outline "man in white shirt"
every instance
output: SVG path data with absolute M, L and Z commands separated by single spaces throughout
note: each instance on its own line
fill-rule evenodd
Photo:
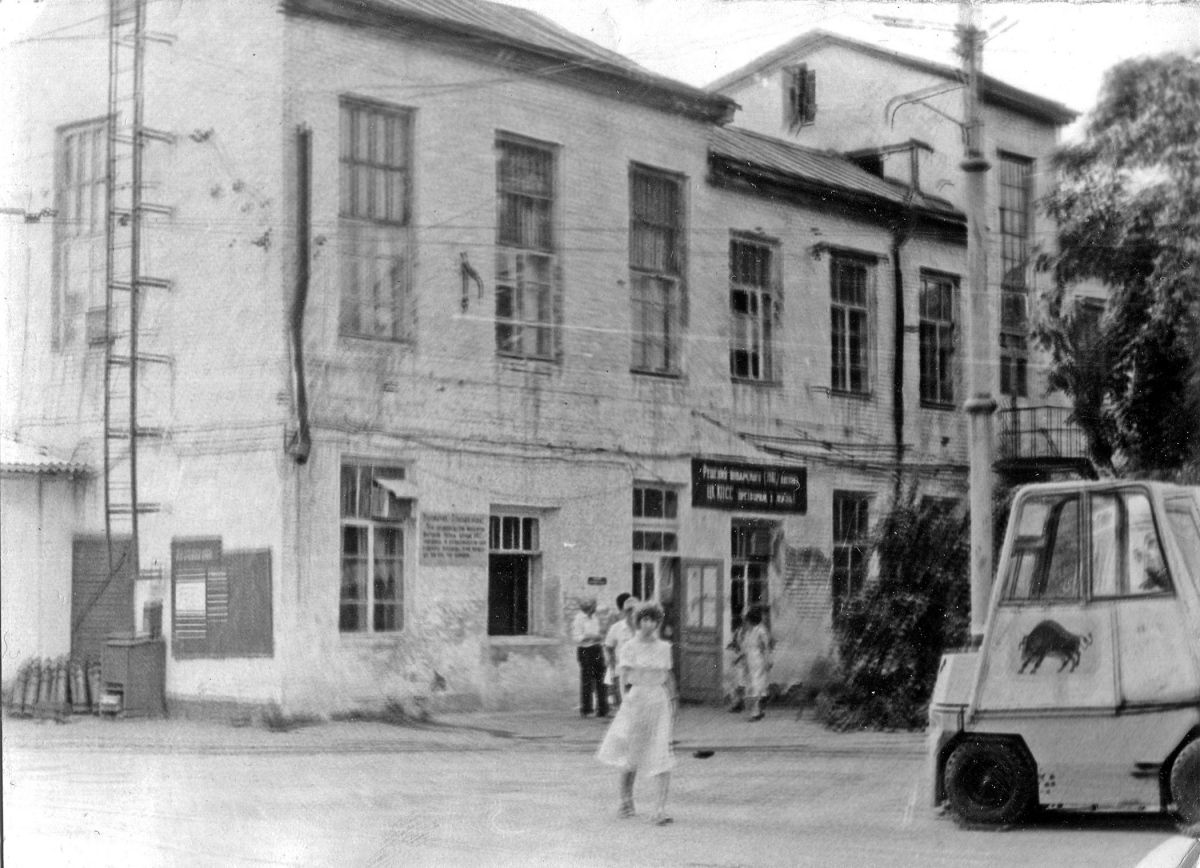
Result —
M 590 597 L 580 601 L 580 611 L 576 614 L 572 626 L 572 638 L 577 648 L 577 657 L 580 668 L 580 715 L 586 717 L 592 713 L 594 696 L 596 715 L 599 719 L 608 715 L 608 698 L 604 683 L 605 661 L 601 643 L 603 634 L 601 624 L 596 612 L 596 601 Z
M 623 592 L 617 596 L 616 601 L 621 616 L 609 627 L 604 640 L 604 654 L 607 664 L 610 683 L 611 703 L 619 708 L 622 698 L 622 692 L 617 669 L 617 655 L 621 646 L 636 634 L 636 629 L 633 624 L 633 613 L 640 601 L 637 597 Z

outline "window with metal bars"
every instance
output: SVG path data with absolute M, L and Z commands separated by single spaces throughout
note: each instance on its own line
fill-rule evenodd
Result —
M 683 238 L 682 185 L 678 177 L 643 167 L 633 167 L 630 171 L 630 270 L 632 317 L 632 369 L 638 372 L 676 375 L 680 372 L 680 347 L 683 322 L 682 311 Z
M 833 494 L 833 563 L 831 577 L 831 599 L 833 619 L 839 618 L 846 602 L 861 590 L 866 579 L 868 530 L 870 495 L 862 493 L 836 490 Z
M 731 328 L 730 367 L 731 376 L 738 380 L 769 381 L 774 380 L 772 334 L 777 300 L 777 284 L 774 274 L 776 259 L 774 246 L 767 243 L 738 238 L 730 241 L 730 294 Z
M 60 128 L 57 135 L 55 208 L 51 308 L 51 347 L 55 352 L 78 344 L 85 309 L 91 307 L 100 309 L 106 302 L 107 121 L 97 120 Z
M 345 462 L 341 468 L 341 487 L 342 576 L 339 609 L 339 630 L 344 633 L 365 632 L 393 632 L 402 629 L 404 618 L 404 588 L 405 524 L 410 517 L 411 501 L 397 496 L 395 488 L 405 480 L 406 468 L 365 463 Z
M 953 277 L 923 273 L 919 298 L 920 380 L 920 400 L 928 405 L 953 406 L 955 398 L 955 333 L 958 287 L 958 281 Z
M 869 391 L 868 365 L 869 327 L 868 294 L 873 265 L 864 259 L 838 254 L 831 256 L 831 386 L 834 391 L 865 394 Z
M 528 358 L 549 359 L 554 356 L 555 304 L 554 300 L 556 273 L 554 218 L 555 196 L 555 151 L 553 146 L 502 136 L 497 139 L 497 192 L 498 206 L 495 327 L 497 350 L 500 354 Z
M 340 102 L 340 130 L 339 229 L 341 241 L 341 288 L 339 332 L 345 336 L 399 340 L 407 338 L 410 301 L 411 197 L 411 111 L 344 98 Z

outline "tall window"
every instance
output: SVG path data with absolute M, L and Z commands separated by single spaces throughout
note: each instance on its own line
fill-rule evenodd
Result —
M 398 486 L 405 480 L 406 468 L 347 462 L 341 468 L 342 575 L 339 610 L 339 631 L 344 632 L 388 632 L 400 630 L 403 626 L 404 526 L 410 516 L 410 501 L 397 495 Z
M 497 351 L 501 354 L 529 358 L 550 359 L 554 354 L 555 299 L 554 177 L 555 155 L 552 146 L 504 137 L 498 139 L 497 191 L 498 213 L 495 326 Z
M 923 273 L 919 299 L 920 377 L 920 398 L 923 403 L 948 406 L 954 404 L 954 382 L 955 376 L 954 357 L 957 280 L 950 277 Z
M 541 559 L 539 519 L 533 516 L 509 514 L 494 514 L 490 517 L 489 541 L 488 635 L 525 635 L 535 632 L 537 615 L 533 607 L 539 595 Z
M 94 121 L 62 129 L 58 131 L 56 185 L 56 218 L 54 226 L 53 286 L 51 304 L 52 322 L 51 345 L 55 351 L 77 344 L 85 307 L 103 305 L 105 297 L 106 241 L 106 195 L 107 127 L 105 121 Z
M 865 581 L 869 508 L 869 495 L 853 492 L 835 491 L 833 497 L 833 544 L 832 591 L 832 610 L 834 619 L 838 618 L 846 601 L 861 590 Z
M 649 484 L 635 485 L 633 492 L 633 537 L 632 541 L 633 557 L 631 592 L 641 600 L 653 600 L 658 596 L 664 558 L 676 557 L 678 550 L 678 492 L 671 488 Z
M 731 528 L 731 558 L 729 604 L 732 630 L 737 630 L 741 625 L 744 615 L 752 608 L 759 607 L 765 610 L 769 603 L 768 586 L 768 569 L 770 561 L 773 535 L 777 526 L 772 523 L 734 521 Z
M 630 170 L 630 274 L 632 301 L 633 369 L 640 372 L 677 375 L 680 370 L 679 348 L 682 323 L 682 282 L 683 236 L 681 183 L 678 178 L 648 169 L 635 167 Z
M 1032 241 L 1032 179 L 1033 161 L 1027 158 L 1008 154 L 1000 154 L 1000 221 L 1002 277 L 1001 288 L 1001 322 L 1000 337 L 1001 393 L 1010 396 L 1025 397 L 1027 393 L 1028 274 L 1030 249 Z
M 398 340 L 405 339 L 410 300 L 411 162 L 411 112 L 343 98 L 340 104 L 340 179 L 339 228 L 341 239 L 341 290 L 339 333 L 345 336 Z
M 794 131 L 802 126 L 814 123 L 816 115 L 816 78 L 815 71 L 809 69 L 805 64 L 784 69 L 784 112 L 787 125 Z
M 776 315 L 777 285 L 774 270 L 776 266 L 775 249 L 767 243 L 735 238 L 730 241 L 730 283 L 731 327 L 730 372 L 734 378 L 761 381 L 773 380 L 772 326 Z
M 831 337 L 832 341 L 831 386 L 836 391 L 866 394 L 869 390 L 868 371 L 869 321 L 868 312 L 868 286 L 873 266 L 864 259 L 836 254 L 831 257 Z

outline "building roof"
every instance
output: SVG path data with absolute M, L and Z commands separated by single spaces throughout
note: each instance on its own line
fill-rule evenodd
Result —
M 714 92 L 722 92 L 752 76 L 761 74 L 796 56 L 804 54 L 824 44 L 832 44 L 954 81 L 961 81 L 961 71 L 953 66 L 907 55 L 823 30 L 812 30 L 757 58 L 750 63 L 713 81 L 707 89 Z M 985 103 L 1011 110 L 1032 118 L 1057 125 L 1067 124 L 1075 120 L 1079 113 L 1062 104 L 1020 89 L 986 74 L 980 74 L 981 97 Z
M 748 167 L 753 167 L 810 184 L 821 189 L 896 208 L 914 207 L 928 215 L 954 222 L 965 221 L 966 217 L 943 199 L 916 192 L 903 185 L 891 182 L 867 172 L 837 153 L 815 150 L 735 127 L 715 128 L 710 132 L 709 153 Z
M 621 55 L 574 34 L 533 11 L 481 0 L 282 0 L 286 10 L 388 29 L 407 25 L 474 43 L 520 49 L 557 62 L 556 66 L 537 65 L 537 74 L 572 82 L 571 73 L 589 72 L 607 79 L 617 78 L 635 87 L 608 87 L 607 92 L 614 96 L 638 100 L 710 121 L 725 122 L 732 118 L 736 103 L 727 97 L 652 72 Z
M 75 475 L 88 473 L 89 469 L 86 465 L 55 454 L 49 448 L 28 443 L 4 433 L 0 438 L 0 472 L 9 473 L 30 473 Z

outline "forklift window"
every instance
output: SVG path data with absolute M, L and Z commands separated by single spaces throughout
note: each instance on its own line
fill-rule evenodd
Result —
M 1079 513 L 1079 500 L 1075 494 L 1030 500 L 1023 504 L 1012 554 L 1008 600 L 1027 601 L 1046 599 L 1061 600 L 1079 599 L 1081 595 L 1081 564 Z
M 1172 587 L 1148 498 L 1140 492 L 1096 494 L 1091 498 L 1091 562 L 1092 596 L 1096 598 L 1129 597 L 1171 593 Z

